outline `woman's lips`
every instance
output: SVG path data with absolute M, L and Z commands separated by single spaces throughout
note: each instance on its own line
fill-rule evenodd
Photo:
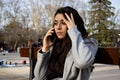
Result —
M 63 33 L 61 32 L 57 32 L 57 35 L 61 35 Z

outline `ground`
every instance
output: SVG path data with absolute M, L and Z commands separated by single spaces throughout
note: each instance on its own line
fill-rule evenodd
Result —
M 20 57 L 20 54 L 18 52 L 10 53 L 6 53 L 4 56 L 0 51 L 0 60 L 3 60 L 4 62 L 4 66 L 0 66 L 0 80 L 29 80 L 29 74 L 30 70 L 29 65 L 29 58 L 25 57 Z M 90 80 L 120 80 L 120 70 L 118 65 L 98 64 L 93 65 L 95 66 L 95 67 L 90 77 Z M 26 62 L 26 64 L 22 64 L 24 63 L 25 60 Z M 15 64 L 16 63 L 18 64 Z

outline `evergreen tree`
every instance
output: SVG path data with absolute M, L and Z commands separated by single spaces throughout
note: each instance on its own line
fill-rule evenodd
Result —
M 111 2 L 108 0 L 90 0 L 89 2 L 91 5 L 90 15 L 90 19 L 88 25 L 88 29 L 97 40 L 98 38 L 99 45 L 105 45 L 103 46 L 110 44 L 112 44 L 113 40 L 112 31 L 110 30 L 111 28 L 114 24 L 110 19 L 113 15 L 114 17 L 114 12 L 111 11 L 115 8 L 111 6 Z

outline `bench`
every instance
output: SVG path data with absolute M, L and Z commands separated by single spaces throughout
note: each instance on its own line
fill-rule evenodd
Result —
M 95 59 L 94 63 L 109 64 L 114 65 L 118 65 L 120 68 L 120 48 L 116 47 L 104 47 L 102 48 L 98 48 L 98 49 Z M 37 59 L 37 51 L 41 48 L 37 47 L 34 47 L 34 46 L 31 48 L 29 48 L 25 47 L 27 48 L 23 47 L 25 48 L 20 48 L 20 56 L 23 57 L 29 57 L 30 59 L 30 80 L 32 80 L 33 76 L 34 78 L 34 75 L 33 71 L 34 73 L 34 69 Z
M 4 60 L 0 60 L 0 65 L 1 67 L 4 63 Z

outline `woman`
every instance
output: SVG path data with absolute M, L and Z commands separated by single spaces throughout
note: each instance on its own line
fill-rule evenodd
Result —
M 67 7 L 63 7 L 58 9 L 55 14 L 53 24 L 53 28 L 52 28 L 49 30 L 48 31 L 44 37 L 43 42 L 43 47 L 38 52 L 37 62 L 34 73 L 35 75 L 34 80 L 88 80 L 90 75 L 92 66 L 91 65 L 93 64 L 98 47 L 98 44 L 96 40 L 88 37 L 86 30 L 84 26 L 84 23 L 82 19 L 76 10 L 68 6 Z M 51 35 L 52 37 L 54 33 L 54 37 L 52 42 L 51 40 Z

